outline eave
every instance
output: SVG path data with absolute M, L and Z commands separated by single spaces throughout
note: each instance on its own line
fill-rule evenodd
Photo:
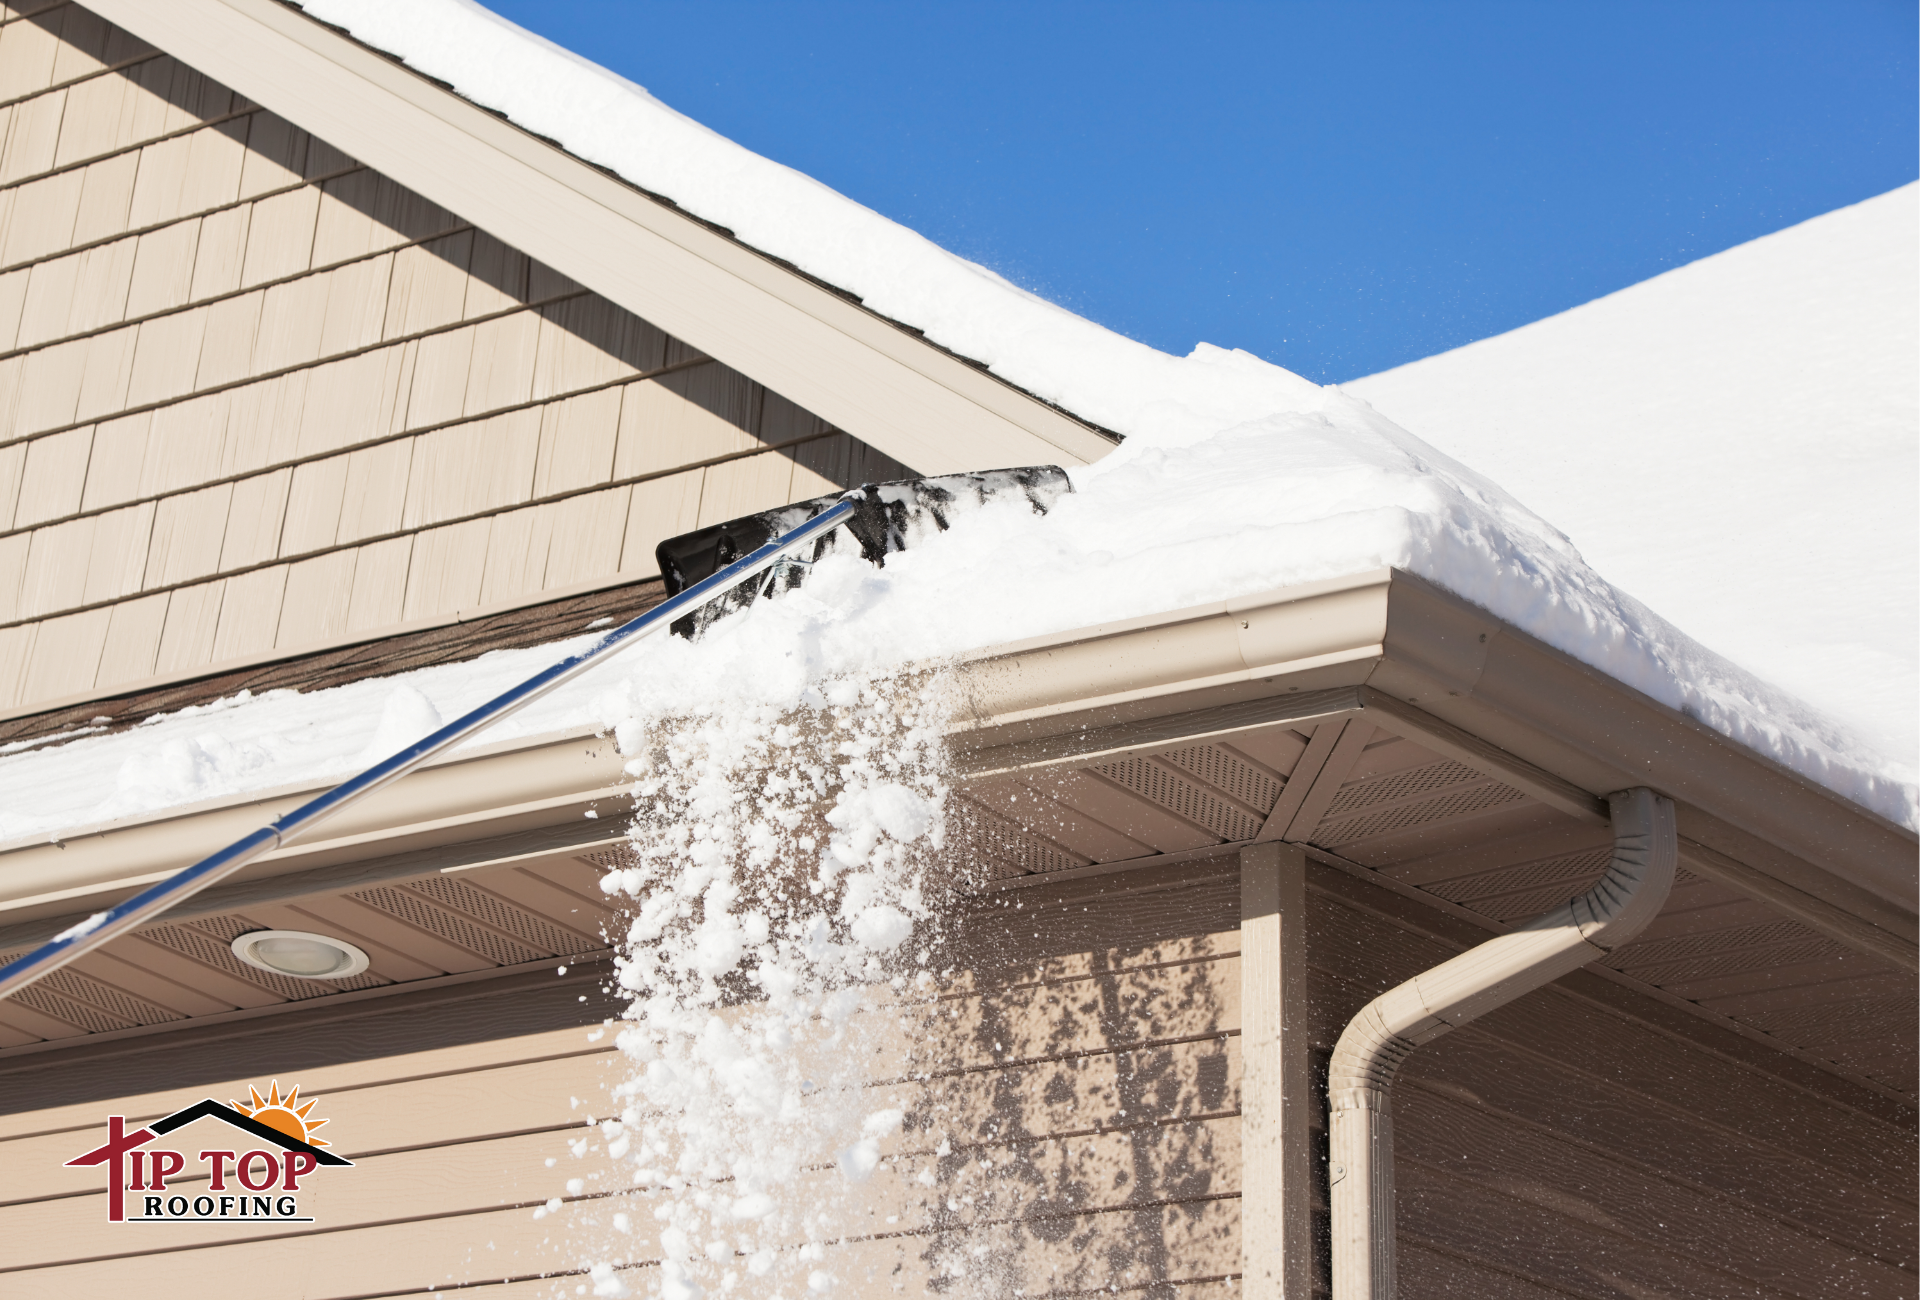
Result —
M 622 763 L 611 739 L 580 731 L 487 745 L 437 761 L 336 816 L 310 838 L 278 850 L 238 877 L 242 883 L 318 872 L 331 888 L 414 873 L 426 861 L 463 866 L 524 854 L 533 846 L 573 849 L 617 839 L 624 825 L 616 796 Z M 141 889 L 222 845 L 250 833 L 334 785 L 329 781 L 215 799 L 152 815 L 79 828 L 56 839 L 0 846 L 0 946 L 23 942 L 14 936 L 51 928 L 35 920 L 85 914 Z M 394 871 L 367 873 L 368 862 L 396 860 Z M 201 914 L 205 903 L 195 903 L 187 914 Z
M 1284 723 L 1315 724 L 1363 715 L 1448 757 L 1482 770 L 1575 820 L 1602 826 L 1607 792 L 1646 783 L 1677 800 L 1691 860 L 1842 928 L 1847 917 L 1898 942 L 1891 951 L 1914 963 L 1916 860 L 1914 836 L 1413 576 L 1387 569 L 983 649 L 966 657 L 959 674 L 963 707 L 953 731 L 956 774 L 968 779 L 1096 762 Z M 610 739 L 584 731 L 491 744 L 438 761 L 325 826 L 315 837 L 270 855 L 253 875 L 275 876 L 575 823 L 613 798 L 622 763 Z M 0 845 L 0 921 L 9 924 L 78 914 L 143 886 L 207 849 L 248 832 L 327 786 L 302 784 L 74 830 L 57 841 Z M 588 823 L 581 840 L 615 838 Z M 1861 930 L 1848 942 L 1876 944 L 1885 940 Z
M 1906 831 L 1409 573 L 1380 571 L 1072 632 L 981 652 L 967 666 L 969 718 L 956 737 L 960 770 L 979 775 L 1142 752 L 1188 739 L 1292 721 L 1319 722 L 1362 715 L 1439 753 L 1482 770 L 1572 818 L 1603 825 L 1606 793 L 1647 784 L 1677 800 L 1687 862 L 1748 892 L 1759 891 L 1834 937 L 1916 965 L 1916 838 Z

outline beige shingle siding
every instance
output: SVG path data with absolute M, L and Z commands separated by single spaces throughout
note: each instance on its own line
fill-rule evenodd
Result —
M 396 623 L 654 571 L 653 545 L 691 526 L 908 470 L 380 174 L 69 3 L 25 19 L 0 17 L 0 710 L 373 633 Z

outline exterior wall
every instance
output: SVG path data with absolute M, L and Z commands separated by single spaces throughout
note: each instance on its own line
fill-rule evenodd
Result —
M 366 1296 L 421 1291 L 456 1279 L 528 1277 L 569 1266 L 566 1251 L 551 1248 L 552 1222 L 534 1221 L 532 1212 L 572 1171 L 547 1168 L 547 1158 L 571 1163 L 567 1144 L 581 1133 L 582 1113 L 569 1102 L 598 1088 L 616 1057 L 609 1035 L 589 1043 L 585 1027 L 611 1012 L 593 991 L 598 978 L 556 979 L 550 970 L 520 981 L 394 1000 L 392 1007 L 345 1017 L 316 1016 L 223 1038 L 204 1031 L 46 1063 L 25 1057 L 0 1073 L 0 1292 L 13 1300 L 47 1296 Z M 150 1120 L 203 1096 L 247 1101 L 247 1088 L 275 1078 L 318 1100 L 326 1137 L 357 1166 L 314 1177 L 303 1190 L 302 1205 L 327 1230 L 303 1234 L 291 1226 L 108 1224 L 100 1168 L 63 1169 L 62 1162 L 98 1144 L 108 1113 Z
M 606 1196 L 605 1158 L 582 1118 L 613 1109 L 605 1090 L 623 1071 L 599 1022 L 617 1009 L 597 992 L 604 966 L 577 966 L 562 980 L 548 970 L 335 1007 L 0 1060 L 0 1293 L 12 1296 L 245 1294 L 342 1300 L 462 1282 L 503 1300 L 572 1293 L 582 1259 L 605 1255 L 611 1212 L 647 1208 Z M 1240 872 L 1232 859 L 1008 891 L 947 922 L 957 973 L 929 1007 L 928 1055 L 879 1061 L 874 1085 L 909 1116 L 892 1158 L 839 1207 L 846 1239 L 820 1261 L 861 1295 L 1135 1294 L 1208 1297 L 1253 1292 L 1242 1271 Z M 1609 1004 L 1566 984 L 1540 992 L 1416 1052 L 1402 1070 L 1394 1098 L 1402 1297 L 1901 1297 L 1915 1294 L 1913 1137 L 1897 1120 L 1768 1066 L 1778 1053 L 1675 1018 L 1638 995 Z M 60 1167 L 97 1140 L 108 1113 L 148 1119 L 208 1094 L 224 1100 L 275 1077 L 318 1099 L 338 1149 L 358 1164 L 324 1182 L 314 1230 L 105 1224 L 101 1171 Z M 1307 871 L 1308 1027 L 1318 1085 L 1333 1038 L 1367 997 L 1450 954 L 1445 917 L 1325 867 Z M 1323 1090 L 1311 1108 L 1315 1294 L 1327 1290 Z M 532 1210 L 556 1194 L 571 1204 L 538 1220 Z
M 1842 1099 L 1851 1084 L 1818 1091 L 1767 1065 L 1791 1059 L 1698 1023 L 1639 996 L 1599 1005 L 1562 981 L 1415 1051 L 1401 1068 L 1393 1095 L 1400 1281 L 1402 1297 L 1470 1295 L 1515 1300 L 1566 1296 L 1911 1297 L 1916 1293 L 1915 1149 L 1911 1111 L 1892 1103 L 1870 1110 Z M 1324 867 L 1309 873 L 1309 998 L 1316 1077 L 1316 1293 L 1326 1288 L 1325 1073 L 1327 1054 L 1349 1018 L 1372 997 L 1459 950 L 1428 938 L 1447 920 Z
M 987 1296 L 1121 1293 L 1205 1297 L 1236 1295 L 1241 1249 L 1239 869 L 1230 859 L 1202 871 L 1143 872 L 1133 879 L 1065 882 L 993 897 L 955 928 L 961 975 L 932 1010 L 930 1076 L 909 1115 L 905 1150 L 918 1155 L 949 1142 L 933 1194 L 902 1179 L 891 1210 L 919 1230 L 899 1249 L 907 1292 Z
M 481 1298 L 572 1294 L 582 1258 L 603 1254 L 611 1211 L 647 1207 L 602 1197 L 604 1156 L 581 1121 L 613 1109 L 605 1094 L 623 1066 L 599 1022 L 617 1009 L 597 992 L 605 966 L 578 967 L 560 980 L 549 970 L 372 1002 L 0 1060 L 0 1292 L 11 1299 L 135 1293 L 158 1300 L 223 1295 L 345 1300 L 467 1282 Z M 1237 869 L 1224 868 L 1173 893 L 1054 888 L 956 920 L 947 934 L 964 971 L 930 1006 L 935 1058 L 877 1086 L 909 1113 L 893 1156 L 841 1209 L 848 1239 L 819 1264 L 853 1284 L 851 1295 L 999 1295 L 1099 1291 L 1225 1298 L 1239 1258 Z M 357 1165 L 314 1180 L 314 1228 L 105 1223 L 104 1177 L 98 1168 L 64 1169 L 61 1162 L 98 1144 L 110 1113 L 146 1121 L 207 1095 L 223 1101 L 276 1078 L 317 1099 L 328 1139 Z M 558 1215 L 534 1219 L 533 1209 L 556 1194 L 573 1202 Z M 912 1178 L 931 1164 L 938 1172 L 932 1190 Z M 652 1274 L 644 1265 L 630 1280 L 642 1294 Z M 570 1177 L 587 1179 L 583 1194 L 566 1196 Z
M 0 710 L 124 688 L 140 681 L 368 637 L 411 622 L 655 572 L 654 543 L 689 528 L 907 470 L 818 419 L 71 3 L 0 21 Z

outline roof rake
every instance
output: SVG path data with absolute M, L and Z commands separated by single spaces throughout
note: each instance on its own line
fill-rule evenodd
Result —
M 655 549 L 668 599 L 562 660 L 287 814 L 127 900 L 72 926 L 0 969 L 0 999 L 8 996 L 235 873 L 247 864 L 294 841 L 333 815 L 397 780 L 441 752 L 520 710 L 582 674 L 606 656 L 665 627 L 682 636 L 696 638 L 715 622 L 758 601 L 801 585 L 811 565 L 830 553 L 857 552 L 874 565 L 949 528 L 956 518 L 993 501 L 1023 499 L 1035 513 L 1045 513 L 1072 488 L 1064 471 L 1052 465 L 949 475 L 874 484 L 717 524 L 663 542 Z M 810 556 L 798 556 L 811 543 Z
M 1072 490 L 1064 470 L 1050 465 L 884 482 L 761 512 L 668 539 L 656 546 L 656 557 L 668 594 L 675 595 L 844 502 L 854 506 L 842 529 L 819 536 L 809 557 L 801 560 L 791 549 L 754 580 L 738 582 L 700 608 L 676 618 L 670 628 L 675 634 L 695 639 L 716 622 L 762 598 L 801 586 L 811 565 L 828 554 L 857 551 L 868 562 L 883 566 L 887 554 L 907 549 L 950 527 L 952 520 L 990 501 L 1024 498 L 1034 512 L 1045 514 L 1060 496 Z

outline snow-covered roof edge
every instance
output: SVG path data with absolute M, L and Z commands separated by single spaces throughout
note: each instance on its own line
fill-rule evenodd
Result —
M 1202 344 L 1187 358 L 1169 356 L 1072 315 L 786 167 L 759 157 L 658 102 L 641 88 L 464 0 L 417 0 L 399 7 L 368 0 L 311 0 L 306 11 L 568 151 L 731 231 L 742 242 L 861 297 L 874 311 L 922 331 L 934 343 L 987 363 L 1013 382 L 1132 440 L 1091 473 L 1143 468 L 1140 459 L 1291 437 L 1297 444 L 1268 461 L 1295 488 L 1355 470 L 1372 486 L 1369 500 L 1343 502 L 1335 489 L 1326 505 L 1402 522 L 1352 545 L 1353 532 L 1321 529 L 1311 554 L 1273 555 L 1274 571 L 1247 576 L 1250 589 L 1388 564 L 1422 575 L 1588 664 L 1891 819 L 1916 824 L 1912 777 L 1857 749 L 1809 709 L 1701 647 L 1593 574 L 1563 536 L 1491 483 L 1350 400 L 1252 356 Z M 1137 581 L 1128 589 L 1140 612 L 1206 597 Z

